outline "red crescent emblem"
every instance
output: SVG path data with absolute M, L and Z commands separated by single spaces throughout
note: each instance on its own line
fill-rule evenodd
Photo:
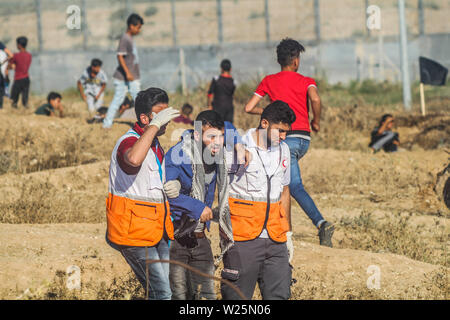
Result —
M 286 166 L 285 161 L 287 161 L 285 158 L 282 162 L 282 166 L 285 168 L 287 168 L 287 164 Z

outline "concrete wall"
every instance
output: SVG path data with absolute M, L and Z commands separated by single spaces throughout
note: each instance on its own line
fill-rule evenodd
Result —
M 330 83 L 346 83 L 357 78 L 359 73 L 360 79 L 370 78 L 381 79 L 379 59 L 380 46 L 377 38 L 373 37 L 373 41 L 342 40 L 322 42 L 320 46 L 307 45 L 301 61 L 300 73 L 310 76 L 325 75 Z M 193 88 L 200 83 L 208 81 L 219 72 L 220 59 L 227 58 L 232 61 L 234 78 L 241 83 L 265 74 L 277 72 L 280 68 L 276 62 L 275 43 L 270 44 L 233 44 L 220 46 L 184 47 L 186 64 L 188 68 L 187 77 L 188 87 Z M 107 88 L 112 88 L 112 75 L 117 65 L 115 51 L 81 51 L 33 53 L 33 62 L 30 70 L 32 79 L 31 90 L 36 93 L 45 94 L 51 90 L 63 90 L 75 86 L 78 78 L 93 57 L 100 58 L 104 62 L 103 67 L 110 79 Z M 180 84 L 180 78 L 177 69 L 179 62 L 179 51 L 175 48 L 138 48 L 140 63 L 142 88 L 157 86 L 173 92 Z M 419 55 L 434 59 L 450 69 L 450 34 L 435 34 L 409 40 L 409 53 L 410 73 L 412 80 L 419 80 L 418 61 Z M 384 39 L 382 49 L 385 56 L 381 65 L 385 64 L 383 78 L 393 81 L 400 80 L 399 46 L 396 39 Z M 359 56 L 361 64 L 356 63 Z

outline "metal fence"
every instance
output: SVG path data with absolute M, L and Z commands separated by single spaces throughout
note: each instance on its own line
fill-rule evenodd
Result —
M 397 0 L 14 0 L 1 0 L 0 5 L 0 40 L 13 48 L 16 37 L 23 35 L 28 37 L 30 51 L 71 51 L 79 49 L 108 50 L 116 48 L 118 37 L 126 30 L 126 18 L 132 11 L 140 14 L 145 20 L 141 35 L 135 39 L 139 47 L 203 46 L 232 43 L 256 43 L 277 41 L 287 36 L 307 42 L 317 43 L 323 40 L 346 39 L 366 39 L 374 34 L 366 26 L 367 14 L 366 10 L 369 5 L 377 5 L 381 10 L 381 20 L 383 37 L 398 37 L 398 11 Z M 450 25 L 447 21 L 450 14 L 450 0 L 406 0 L 406 12 L 409 38 L 425 34 L 450 33 Z

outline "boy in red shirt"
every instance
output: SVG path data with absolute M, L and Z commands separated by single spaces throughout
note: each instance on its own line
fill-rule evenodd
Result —
M 25 50 L 28 42 L 27 38 L 23 36 L 16 38 L 17 47 L 19 51 L 18 53 L 14 53 L 13 57 L 9 63 L 15 71 L 14 77 L 14 81 L 11 92 L 12 106 L 17 109 L 17 104 L 20 93 L 22 96 L 22 103 L 24 107 L 28 108 L 28 97 L 29 93 L 30 81 L 28 71 L 31 64 L 32 58 L 31 54 Z
M 281 67 L 281 72 L 266 76 L 261 82 L 250 100 L 245 107 L 245 111 L 252 114 L 262 114 L 264 109 L 257 106 L 258 102 L 267 94 L 272 102 L 277 100 L 281 100 L 287 103 L 294 112 L 296 116 L 296 121 L 292 124 L 291 129 L 285 140 L 290 149 L 291 159 L 291 181 L 289 186 L 291 195 L 296 199 L 299 204 L 319 230 L 319 239 L 321 245 L 332 247 L 331 239 L 334 231 L 334 226 L 325 220 L 304 188 L 301 177 L 300 168 L 298 164 L 299 159 L 305 155 L 310 145 L 310 133 L 311 129 L 317 133 L 320 129 L 320 122 L 321 104 L 315 80 L 297 73 L 300 61 L 300 53 L 305 51 L 304 47 L 298 42 L 290 38 L 286 38 L 281 41 L 277 47 L 277 60 Z M 309 123 L 309 108 L 308 101 L 312 106 L 313 119 Z M 288 237 L 292 236 L 291 232 Z M 290 251 L 294 249 L 289 248 Z

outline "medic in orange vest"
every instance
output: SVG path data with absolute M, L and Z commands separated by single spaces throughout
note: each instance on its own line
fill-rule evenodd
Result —
M 112 153 L 109 174 L 109 195 L 106 201 L 107 217 L 107 242 L 114 248 L 120 251 L 135 273 L 150 299 L 171 299 L 171 293 L 168 275 L 169 271 L 169 265 L 160 263 L 146 264 L 146 259 L 169 259 L 168 241 L 173 239 L 173 227 L 170 217 L 170 211 L 168 201 L 163 188 L 165 178 L 163 152 L 157 137 L 164 134 L 168 122 L 179 115 L 178 111 L 168 107 L 168 97 L 165 91 L 157 88 L 150 88 L 139 93 L 136 98 L 135 105 L 137 120 L 136 125 L 118 140 Z
M 221 277 L 233 282 L 244 294 L 248 299 L 252 298 L 256 283 L 258 283 L 263 299 L 288 299 L 290 295 L 291 271 L 289 259 L 293 252 L 288 252 L 287 242 L 292 247 L 291 239 L 290 202 L 289 184 L 290 180 L 290 154 L 289 147 L 283 142 L 295 119 L 295 114 L 284 101 L 275 101 L 266 107 L 262 113 L 259 128 L 251 129 L 243 136 L 242 141 L 251 155 L 251 163 L 246 167 L 232 165 L 229 169 L 230 186 L 229 197 L 229 205 L 234 244 L 225 254 L 223 258 L 224 266 Z M 240 299 L 232 288 L 222 282 L 221 291 L 223 299 Z

